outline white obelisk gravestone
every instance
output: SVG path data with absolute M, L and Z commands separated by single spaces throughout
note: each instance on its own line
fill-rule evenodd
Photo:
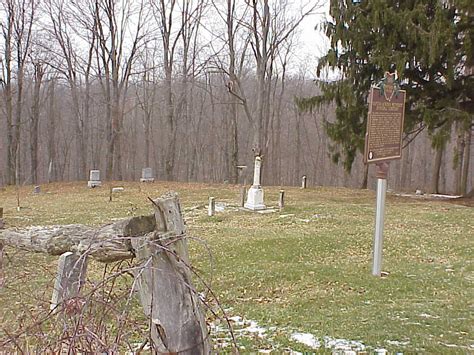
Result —
M 255 159 L 254 172 L 254 179 L 253 184 L 250 188 L 247 195 L 247 201 L 244 206 L 246 208 L 252 210 L 262 210 L 266 208 L 264 204 L 264 193 L 262 188 L 260 184 L 261 172 L 261 159 L 258 155 Z

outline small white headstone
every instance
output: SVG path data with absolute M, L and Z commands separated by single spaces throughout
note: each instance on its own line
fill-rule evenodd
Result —
M 213 197 L 209 197 L 208 212 L 208 216 L 213 216 L 215 212 L 215 198 Z
M 152 168 L 148 167 L 142 169 L 142 176 L 140 180 L 140 182 L 154 182 L 154 178 Z
M 90 177 L 88 182 L 88 186 L 89 188 L 93 188 L 99 186 L 101 186 L 100 175 L 100 170 L 90 170 Z

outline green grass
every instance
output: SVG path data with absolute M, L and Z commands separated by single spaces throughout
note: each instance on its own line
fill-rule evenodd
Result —
M 12 187 L 0 193 L 0 206 L 4 207 L 7 227 L 77 223 L 100 225 L 113 219 L 149 213 L 151 208 L 146 196 L 156 197 L 171 189 L 179 193 L 190 235 L 206 242 L 213 254 L 213 271 L 206 249 L 200 241 L 190 241 L 191 263 L 210 280 L 220 302 L 231 316 L 239 316 L 256 321 L 268 330 L 263 338 L 237 332 L 239 345 L 246 351 L 264 349 L 311 351 L 308 347 L 290 340 L 290 335 L 295 331 L 311 333 L 320 340 L 325 336 L 361 341 L 370 349 L 381 347 L 393 352 L 462 353 L 474 351 L 473 262 L 474 208 L 446 202 L 404 198 L 389 195 L 386 203 L 383 270 L 389 273 L 386 278 L 371 277 L 371 258 L 375 208 L 375 192 L 325 187 L 309 189 L 286 188 L 284 211 L 267 214 L 250 213 L 231 207 L 213 217 L 207 217 L 207 201 L 209 196 L 236 207 L 240 187 L 229 185 L 158 183 L 152 184 L 122 183 L 126 191 L 114 195 L 114 202 L 108 202 L 109 192 L 107 186 L 91 190 L 81 183 L 43 185 L 41 195 L 32 195 L 32 187 L 23 187 L 20 192 L 22 209 L 17 213 L 15 192 Z M 0 291 L 0 325 L 9 323 L 14 330 L 24 321 L 20 316 L 47 306 L 56 267 L 56 258 L 40 255 L 30 255 L 7 248 L 6 268 L 7 286 Z M 277 206 L 279 187 L 266 187 L 264 200 L 268 206 Z M 100 276 L 102 265 L 98 264 L 91 268 L 89 277 L 95 273 Z

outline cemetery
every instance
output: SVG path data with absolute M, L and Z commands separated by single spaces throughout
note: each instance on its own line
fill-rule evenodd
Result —
M 473 254 L 474 228 L 474 19 L 471 1 L 415 1 L 323 0 L 298 1 L 180 0 L 106 0 L 44 1 L 0 0 L 0 354 L 173 354 L 192 355 L 225 354 L 465 354 L 474 353 L 474 275 Z
M 0 234 L 4 247 L 2 269 L 0 347 L 9 351 L 29 346 L 33 349 L 52 349 L 67 345 L 74 338 L 66 329 L 75 329 L 78 315 L 71 311 L 78 307 L 81 321 L 97 338 L 76 335 L 76 346 L 87 344 L 97 351 L 115 346 L 125 351 L 149 350 L 149 331 L 135 278 L 123 270 L 134 270 L 144 257 L 121 249 L 122 241 L 111 242 L 113 254 L 103 252 L 106 245 L 101 242 L 99 248 L 89 246 L 79 237 L 110 223 L 118 226 L 140 216 L 149 216 L 157 207 L 147 198 L 157 198 L 172 190 L 177 191 L 186 230 L 191 283 L 197 292 L 187 294 L 204 301 L 207 306 L 200 306 L 209 335 L 206 339 L 213 352 L 231 352 L 234 347 L 240 352 L 306 352 L 322 351 L 351 353 L 468 352 L 472 350 L 468 304 L 471 300 L 473 271 L 470 265 L 472 234 L 472 207 L 449 200 L 431 200 L 426 197 L 402 197 L 388 193 L 385 224 L 382 278 L 371 275 L 372 251 L 375 207 L 373 191 L 323 187 L 284 187 L 284 204 L 280 187 L 265 186 L 265 206 L 275 212 L 262 214 L 239 205 L 241 187 L 235 185 L 158 182 L 142 185 L 138 182 L 120 182 L 124 189 L 109 202 L 109 188 L 90 189 L 83 183 L 61 183 L 42 185 L 40 194 L 33 193 L 33 187 L 26 186 L 21 189 L 21 209 L 17 212 L 15 190 L 9 187 L 0 193 L 5 225 Z M 89 259 L 79 298 L 80 304 L 56 303 L 56 313 L 50 313 L 60 257 L 68 248 L 73 252 L 89 250 Z M 42 249 L 40 239 L 32 238 L 39 253 L 27 248 L 27 238 L 13 245 L 5 232 L 49 230 L 48 225 L 79 225 L 84 234 L 74 232 L 83 248 L 58 246 Z M 226 207 L 209 215 L 209 199 Z M 146 223 L 141 232 L 113 232 L 119 235 L 140 235 L 149 230 Z M 98 320 L 105 316 L 104 325 Z

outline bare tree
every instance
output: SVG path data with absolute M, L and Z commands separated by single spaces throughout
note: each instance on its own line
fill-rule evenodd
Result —
M 34 68 L 34 87 L 32 101 L 30 120 L 30 169 L 31 179 L 33 184 L 38 184 L 38 148 L 39 130 L 40 108 L 40 100 L 41 88 L 43 83 L 44 69 L 44 65 L 41 61 L 35 62 L 34 60 L 33 64 Z
M 95 23 L 97 27 L 97 56 L 99 64 L 99 76 L 104 92 L 107 105 L 107 146 L 106 169 L 106 178 L 110 180 L 115 176 L 119 181 L 123 178 L 122 167 L 122 157 L 121 138 L 123 134 L 123 117 L 125 100 L 134 61 L 140 48 L 144 43 L 147 35 L 145 26 L 146 20 L 146 11 L 143 0 L 137 4 L 131 1 L 125 1 L 118 3 L 114 0 L 95 0 L 94 7 Z M 135 21 L 132 29 L 132 17 Z
M 75 154 L 77 161 L 75 169 L 76 178 L 81 179 L 85 179 L 87 171 L 87 125 L 88 117 L 89 79 L 93 56 L 91 51 L 94 47 L 96 39 L 96 31 L 94 27 L 94 22 L 90 16 L 85 16 L 81 6 L 85 6 L 85 2 L 66 2 L 63 0 L 48 0 L 45 4 L 46 11 L 49 17 L 50 25 L 49 31 L 58 47 L 60 56 L 54 68 L 66 78 L 70 90 L 72 102 L 72 111 L 74 119 L 75 135 Z M 88 51 L 84 58 L 81 57 L 82 50 L 77 42 L 80 38 L 78 33 L 85 37 L 86 47 Z M 84 105 L 84 110 L 81 109 L 81 86 L 82 78 L 84 78 L 86 92 L 83 97 L 82 101 L 86 101 Z M 46 49 L 54 52 L 55 48 L 45 45 Z M 77 27 L 78 27 L 85 31 L 78 31 Z
M 4 57 L 2 60 L 2 65 L 3 77 L 2 82 L 4 91 L 7 127 L 7 169 L 8 171 L 7 180 L 9 184 L 15 184 L 15 170 L 16 158 L 15 160 L 16 148 L 14 145 L 14 134 L 13 111 L 12 71 L 13 49 L 12 50 L 13 33 L 13 29 L 15 14 L 15 6 L 12 0 L 5 0 L 1 2 L 6 17 L 1 24 L 4 43 L 5 48 Z

